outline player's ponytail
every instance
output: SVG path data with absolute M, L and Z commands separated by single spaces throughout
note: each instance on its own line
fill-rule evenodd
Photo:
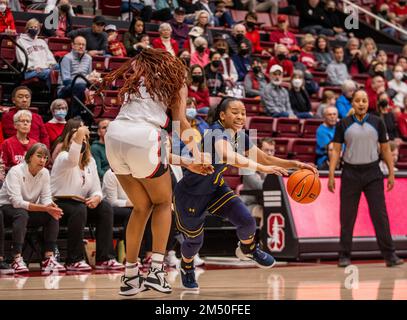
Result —
M 222 98 L 222 99 L 212 113 L 213 114 L 208 116 L 209 120 L 208 122 L 212 124 L 219 120 L 220 120 L 220 114 L 221 112 L 225 112 L 229 106 L 231 102 L 237 101 L 241 101 L 238 99 L 233 97 L 227 96 L 226 96 Z

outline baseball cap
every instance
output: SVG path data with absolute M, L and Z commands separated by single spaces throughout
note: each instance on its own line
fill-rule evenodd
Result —
M 95 18 L 93 20 L 93 24 L 98 24 L 102 25 L 102 24 L 106 25 L 106 21 L 104 16 L 95 16 Z
M 204 32 L 203 28 L 196 26 L 194 26 L 189 33 L 190 36 L 198 37 L 202 35 Z
M 288 20 L 288 16 L 286 15 L 278 15 L 278 20 L 277 18 L 278 23 L 282 23 L 287 21 Z
M 302 51 L 300 47 L 298 45 L 294 45 L 290 48 L 290 52 L 295 52 L 296 51 L 301 52 Z
M 273 65 L 270 69 L 270 73 L 275 73 L 273 72 L 280 71 L 282 73 L 283 73 L 283 69 L 280 65 L 277 64 Z
M 106 26 L 105 29 L 106 32 L 111 31 L 117 31 L 117 29 L 115 25 L 111 24 L 110 24 Z
M 175 14 L 184 15 L 186 12 L 185 8 L 181 7 L 178 7 L 174 10 Z

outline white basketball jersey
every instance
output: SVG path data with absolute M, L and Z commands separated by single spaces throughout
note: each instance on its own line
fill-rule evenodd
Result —
M 152 124 L 155 126 L 164 128 L 168 126 L 169 118 L 167 114 L 166 115 L 167 107 L 163 103 L 152 99 L 144 86 L 140 86 L 140 90 L 141 98 L 138 98 L 133 95 L 125 97 L 125 101 L 121 108 L 119 113 L 116 118 L 118 120 L 129 120 L 137 122 L 142 122 Z

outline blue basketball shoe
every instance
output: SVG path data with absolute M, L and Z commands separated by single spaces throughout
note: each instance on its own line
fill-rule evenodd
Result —
M 199 286 L 195 278 L 195 268 L 188 269 L 180 268 L 181 280 L 181 285 L 184 289 L 193 290 L 199 290 Z
M 260 249 L 258 244 L 256 244 L 254 249 L 249 253 L 245 254 L 242 250 L 239 242 L 237 247 L 235 253 L 238 258 L 242 260 L 253 260 L 259 268 L 272 268 L 276 263 L 276 261 L 273 256 L 265 252 Z

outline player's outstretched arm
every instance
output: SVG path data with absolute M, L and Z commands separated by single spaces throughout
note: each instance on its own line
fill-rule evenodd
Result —
M 257 162 L 249 158 L 234 151 L 230 143 L 226 140 L 219 140 L 215 142 L 215 149 L 217 153 L 223 161 L 230 165 L 240 168 L 245 168 L 250 170 L 263 172 L 269 174 L 275 174 L 280 176 L 284 175 L 288 175 L 287 170 L 281 167 L 272 165 L 264 165 Z
M 261 164 L 265 165 L 269 165 L 278 166 L 287 169 L 307 169 L 311 170 L 318 175 L 318 171 L 313 164 L 309 164 L 294 160 L 290 160 L 282 159 L 278 157 L 268 155 L 255 145 L 253 145 L 251 149 L 247 153 L 248 156 L 252 155 L 256 155 L 256 161 Z

